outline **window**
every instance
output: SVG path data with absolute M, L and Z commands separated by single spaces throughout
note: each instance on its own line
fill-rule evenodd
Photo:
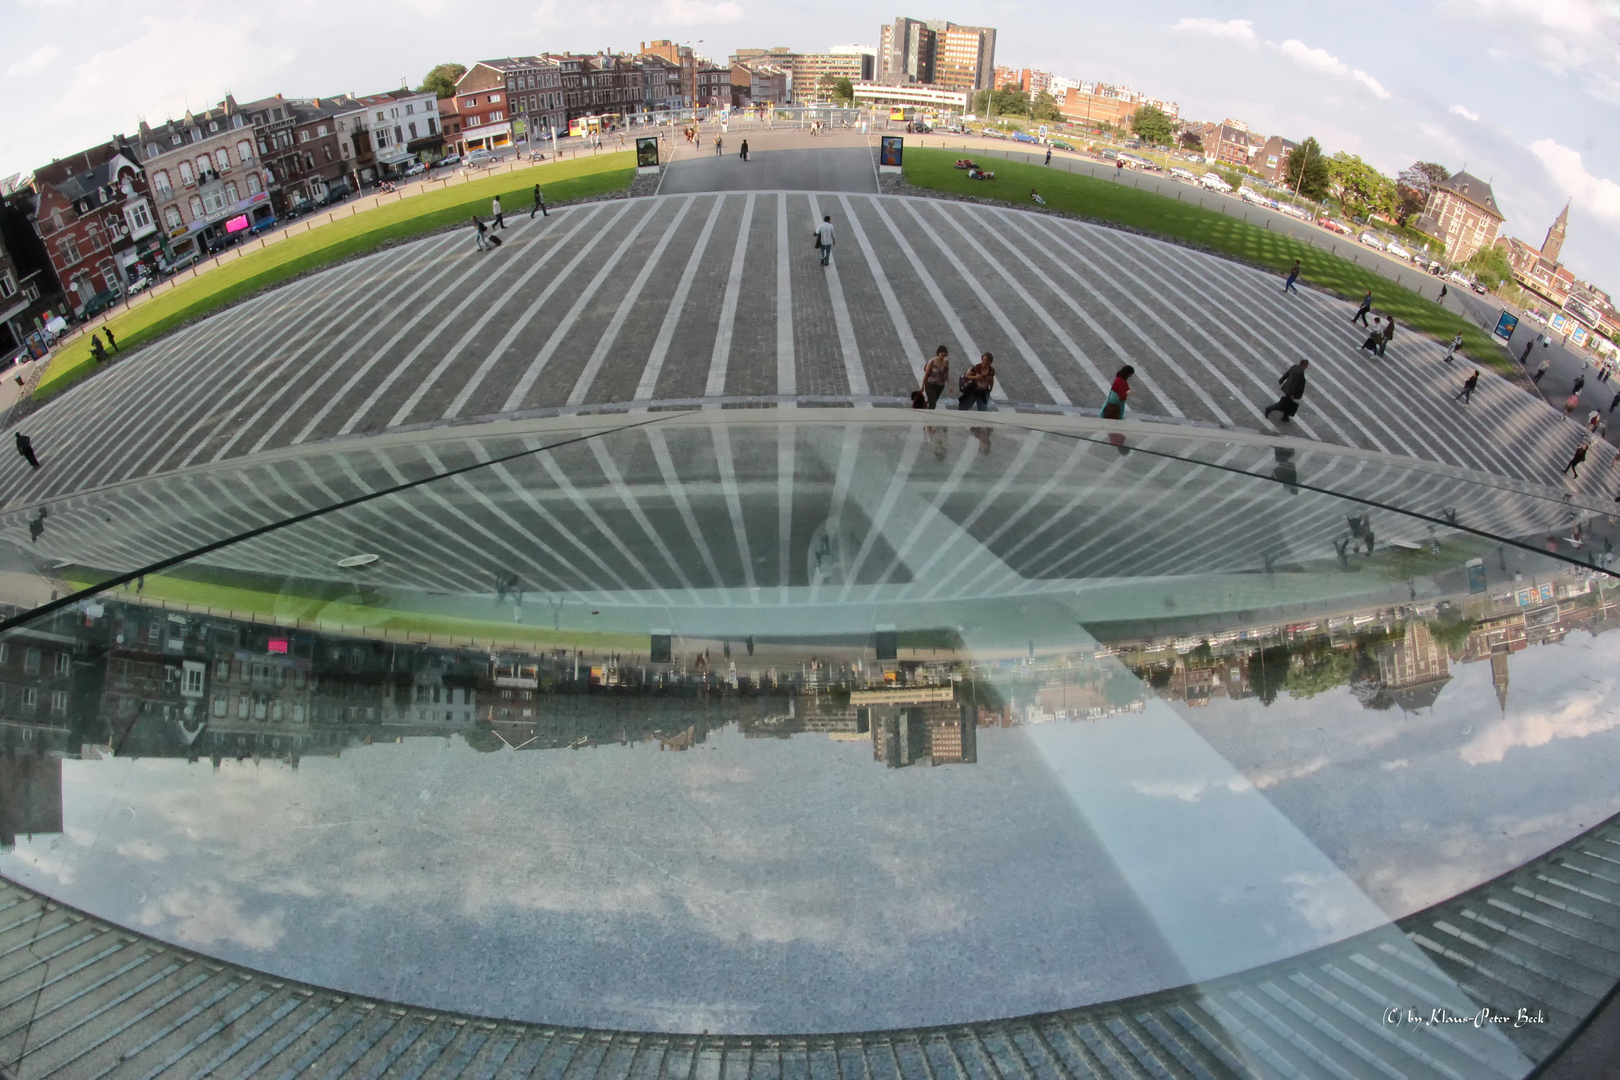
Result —
M 214 159 L 218 167 L 217 172 L 224 173 L 230 169 L 231 163 L 228 151 L 222 147 L 215 151 Z
M 225 201 L 229 203 L 234 203 L 240 201 L 240 195 L 238 187 L 235 181 L 230 181 L 226 183 L 225 196 Z
M 143 199 L 130 205 L 126 209 L 126 216 L 132 231 L 138 231 L 152 226 L 152 219 L 147 205 Z
M 430 135 L 437 134 L 438 128 L 435 120 L 431 118 L 427 121 L 428 127 L 428 131 Z
M 389 134 L 386 128 L 378 128 L 375 133 L 376 137 L 376 144 L 379 149 L 385 148 L 390 145 L 389 140 Z
M 308 130 L 300 130 L 298 133 L 298 142 L 303 143 L 309 141 L 310 136 Z
M 318 125 L 317 132 L 317 137 L 325 137 L 329 133 L 326 124 Z
M 253 156 L 253 150 L 251 142 L 246 139 L 238 140 L 237 148 L 238 159 L 243 163 L 249 162 Z
M 155 192 L 160 199 L 167 199 L 172 191 L 167 170 L 157 172 L 153 177 L 153 187 Z
M 178 171 L 182 185 L 189 187 L 195 182 L 195 175 L 190 161 L 182 161 L 178 163 Z
M 182 137 L 177 133 L 171 136 L 171 141 L 173 146 L 179 146 L 182 142 Z
M 259 139 L 258 146 L 259 152 L 261 156 L 268 151 L 268 145 L 264 139 Z
M 204 206 L 201 198 L 196 195 L 191 195 L 189 202 L 189 206 L 191 217 L 193 221 L 200 220 L 204 215 Z
M 491 94 L 488 98 L 489 103 L 498 103 L 502 100 L 500 94 Z
M 391 118 L 398 118 L 399 114 L 399 109 L 396 107 L 390 110 Z
M 57 714 L 62 714 L 66 713 L 68 695 L 66 691 L 62 690 L 57 690 L 52 692 L 51 699 L 51 712 Z
M 405 111 L 408 116 L 414 114 L 414 103 L 407 103 L 405 107 Z
M 283 120 L 283 110 L 279 107 L 277 107 L 272 109 L 271 113 L 273 120 L 278 121 Z
M 38 648 L 30 648 L 25 651 L 24 668 L 25 674 L 37 675 L 40 670 L 42 653 Z
M 247 177 L 247 187 L 250 194 L 258 194 L 261 190 L 261 183 L 257 172 L 250 172 Z
M 376 114 L 376 119 L 379 121 L 383 121 L 386 119 L 384 110 L 378 110 Z
M 0 298 L 8 298 L 14 294 L 17 290 L 16 284 L 9 270 L 0 270 Z
M 464 108 L 471 108 L 477 105 L 477 100 L 475 96 L 463 100 L 462 104 Z
M 22 703 L 25 708 L 31 710 L 37 706 L 38 696 L 37 688 L 31 687 L 23 689 Z
M 71 659 L 70 654 L 64 653 L 54 653 L 53 673 L 57 675 L 65 675 L 69 673 L 71 664 Z
M 59 249 L 64 262 L 69 265 L 79 262 L 82 257 L 76 239 L 71 235 L 62 239 L 59 244 Z
M 212 121 L 209 125 L 209 132 L 219 132 L 219 125 L 218 121 Z
M 250 698 L 245 694 L 238 696 L 237 714 L 237 718 L 245 720 L 248 718 L 251 705 Z
M 228 703 L 227 696 L 223 693 L 216 693 L 213 698 L 212 703 L 212 713 L 214 717 L 222 719 L 226 716 L 228 709 Z
M 182 215 L 176 206 L 170 205 L 164 209 L 164 217 L 165 227 L 171 231 L 181 228 L 183 225 Z
M 229 659 L 221 658 L 216 661 L 214 676 L 216 680 L 230 680 L 231 663 Z
M 413 120 L 408 126 L 411 140 L 415 140 L 418 136 L 417 125 Z
M 324 158 L 326 163 L 332 162 L 333 158 L 331 147 L 328 145 L 322 147 Z
M 490 113 L 490 122 L 497 122 L 504 119 L 504 112 L 501 110 L 495 110 Z

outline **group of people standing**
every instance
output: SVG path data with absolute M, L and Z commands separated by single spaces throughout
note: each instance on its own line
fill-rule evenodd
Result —
M 979 362 L 968 369 L 958 380 L 958 410 L 963 411 L 975 410 L 987 412 L 990 396 L 995 386 L 995 371 L 992 353 L 984 352 Z M 914 408 L 935 409 L 949 382 L 949 349 L 941 344 L 924 366 L 921 387 L 911 395 Z

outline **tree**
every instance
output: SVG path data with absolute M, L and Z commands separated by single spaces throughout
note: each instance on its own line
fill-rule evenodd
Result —
M 1505 247 L 1493 244 L 1477 250 L 1465 264 L 1488 290 L 1497 291 L 1504 283 L 1512 280 L 1512 271 Z
M 1032 119 L 1039 121 L 1061 122 L 1064 117 L 1054 96 L 1049 91 L 1041 91 L 1035 98 L 1031 106 L 1031 113 Z
M 853 105 L 855 95 L 852 81 L 846 77 L 839 77 L 834 81 L 833 96 L 834 100 L 843 102 L 847 105 Z
M 1354 218 L 1373 212 L 1394 213 L 1394 183 L 1357 156 L 1340 151 L 1327 161 L 1331 192 L 1338 201 L 1345 215 Z
M 1191 129 L 1185 129 L 1180 133 L 1179 144 L 1185 149 L 1201 154 L 1203 150 L 1202 137 Z
M 1327 159 L 1318 141 L 1313 137 L 1308 137 L 1289 152 L 1284 169 L 1284 177 L 1286 185 L 1301 195 L 1314 200 L 1321 200 L 1328 195 L 1330 188 L 1330 179 Z
M 1173 125 L 1168 115 L 1160 109 L 1151 105 L 1143 105 L 1132 117 L 1130 123 L 1131 129 L 1142 141 L 1155 145 L 1169 145 L 1173 139 Z
M 1419 161 L 1398 174 L 1396 184 L 1396 203 L 1395 210 L 1397 224 L 1404 226 L 1407 220 L 1420 214 L 1426 206 L 1435 185 L 1448 178 L 1451 172 L 1440 163 Z
M 1021 90 L 1013 87 L 1004 87 L 993 92 L 991 103 L 995 113 L 1000 115 L 1029 116 L 1031 107 L 1029 95 Z
M 437 99 L 447 99 L 455 94 L 457 81 L 465 74 L 467 69 L 459 63 L 447 62 L 438 65 L 428 72 L 417 91 L 424 92 L 435 92 Z

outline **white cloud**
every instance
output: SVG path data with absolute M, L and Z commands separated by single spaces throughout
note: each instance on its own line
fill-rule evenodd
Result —
M 1261 770 L 1250 776 L 1255 788 L 1266 789 L 1284 781 L 1299 779 L 1309 776 L 1319 771 L 1329 763 L 1327 756 L 1319 755 L 1309 761 L 1294 767 L 1271 770 Z
M 46 46 L 36 50 L 24 59 L 8 67 L 7 72 L 9 76 L 16 77 L 32 75 L 46 70 L 58 54 L 58 49 L 53 46 Z
M 1251 20 L 1237 20 L 1221 21 L 1209 18 L 1195 18 L 1190 17 L 1182 19 L 1171 27 L 1172 30 L 1198 33 L 1219 38 L 1228 39 L 1248 44 L 1255 44 L 1257 40 Z
M 245 915 L 240 897 L 226 893 L 217 886 L 208 886 L 201 889 L 180 889 L 146 904 L 136 920 L 142 926 L 152 929 L 165 928 L 169 936 L 186 945 L 205 948 L 224 942 L 233 942 L 249 949 L 264 951 L 274 948 L 285 935 L 281 910 L 253 917 Z
M 1449 111 L 1454 114 L 1461 116 L 1472 122 L 1479 122 L 1479 114 L 1459 104 L 1451 106 Z
M 1580 153 L 1551 139 L 1543 139 L 1532 143 L 1530 149 L 1541 161 L 1547 172 L 1558 185 L 1584 209 L 1611 223 L 1620 225 L 1620 184 L 1607 178 L 1595 176 L 1586 170 Z
M 1376 79 L 1364 71 L 1353 68 L 1342 60 L 1320 48 L 1313 48 L 1296 39 L 1287 39 L 1280 44 L 1266 43 L 1300 66 L 1342 78 L 1348 78 L 1362 85 L 1380 99 L 1389 99 L 1391 95 Z
M 658 10 L 658 19 L 679 26 L 733 22 L 741 20 L 744 16 L 743 8 L 734 2 L 706 3 L 699 0 L 665 0 Z
M 1464 762 L 1473 765 L 1501 762 L 1512 748 L 1541 746 L 1556 739 L 1583 738 L 1620 727 L 1620 717 L 1611 707 L 1599 715 L 1598 707 L 1605 704 L 1606 689 L 1571 694 L 1559 708 L 1547 711 L 1526 711 L 1493 723 L 1461 747 L 1459 754 Z M 1610 184 L 1613 189 L 1614 212 L 1620 216 L 1620 187 Z

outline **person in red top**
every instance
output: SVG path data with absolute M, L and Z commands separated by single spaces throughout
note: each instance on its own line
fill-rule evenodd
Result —
M 1126 364 L 1117 371 L 1106 401 L 1099 414 L 1104 419 L 1123 419 L 1125 403 L 1130 391 L 1128 379 L 1134 375 L 1134 367 Z

